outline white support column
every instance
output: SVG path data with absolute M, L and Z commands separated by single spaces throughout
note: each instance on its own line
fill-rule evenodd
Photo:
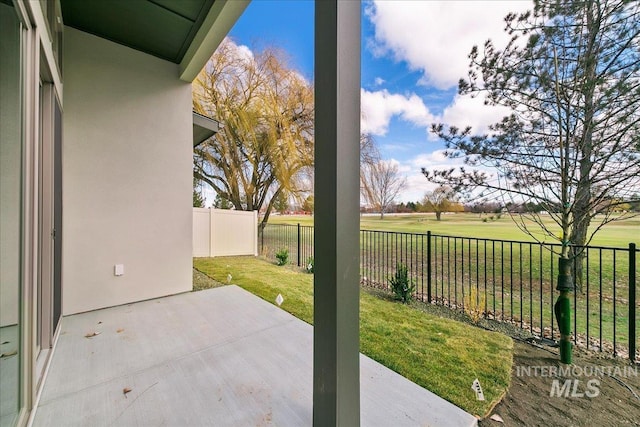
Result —
M 315 8 L 315 220 L 314 337 L 314 355 L 313 422 L 315 426 L 359 426 L 360 417 L 359 338 L 359 181 L 360 89 L 360 1 L 316 0 Z

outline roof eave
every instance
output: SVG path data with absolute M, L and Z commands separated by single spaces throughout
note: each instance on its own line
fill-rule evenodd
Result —
M 193 146 L 195 147 L 207 140 L 217 133 L 222 129 L 222 124 L 218 121 L 205 116 L 199 114 L 193 111 Z
M 217 0 L 213 4 L 204 21 L 186 52 L 179 66 L 180 74 L 180 79 L 186 82 L 192 82 L 203 68 L 214 52 L 248 5 L 251 0 Z

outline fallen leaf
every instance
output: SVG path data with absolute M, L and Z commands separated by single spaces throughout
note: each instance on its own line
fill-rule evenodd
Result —
M 0 358 L 4 358 L 12 356 L 17 355 L 17 350 L 16 350 L 9 352 L 0 354 Z
M 492 420 L 502 423 L 504 423 L 504 421 L 501 416 L 498 415 L 498 414 L 494 414 L 489 418 Z
M 125 387 L 123 390 L 123 394 L 126 398 L 127 396 L 127 394 L 132 391 L 132 389 L 128 387 Z
M 124 328 L 120 328 L 115 331 L 118 333 L 120 333 L 124 331 Z
M 91 338 L 96 336 L 100 334 L 102 332 L 95 331 L 90 333 L 89 333 L 84 336 L 87 338 Z

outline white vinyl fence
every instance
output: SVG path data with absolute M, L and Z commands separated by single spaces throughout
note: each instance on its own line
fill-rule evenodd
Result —
M 258 255 L 257 229 L 258 225 L 257 216 L 257 210 L 253 212 L 215 209 L 193 208 L 193 257 L 204 257 L 246 255 Z

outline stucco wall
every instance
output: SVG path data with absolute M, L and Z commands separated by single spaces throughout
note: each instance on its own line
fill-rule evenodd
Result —
M 178 66 L 156 58 L 76 30 L 66 26 L 64 52 L 63 234 L 63 314 L 69 314 L 187 291 L 192 288 L 192 117 L 191 85 L 178 80 Z M 124 264 L 124 276 L 114 276 L 114 264 Z

